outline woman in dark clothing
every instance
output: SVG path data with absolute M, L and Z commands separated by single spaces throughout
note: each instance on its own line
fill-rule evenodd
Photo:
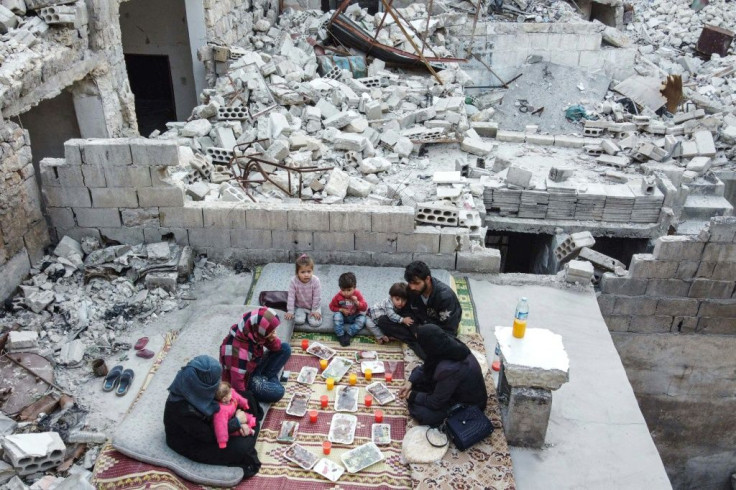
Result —
M 220 382 L 221 368 L 219 362 L 210 356 L 203 355 L 194 358 L 180 370 L 170 387 L 164 411 L 164 422 L 167 445 L 178 453 L 194 461 L 207 464 L 242 467 L 245 478 L 252 476 L 258 472 L 261 466 L 255 447 L 259 426 L 252 429 L 246 423 L 245 411 L 238 410 L 228 424 L 229 432 L 240 431 L 242 437 L 230 437 L 224 450 L 219 448 L 213 425 L 213 416 L 220 408 L 214 397 Z M 259 405 L 250 393 L 244 393 L 253 413 L 259 421 L 263 415 Z
M 399 396 L 408 400 L 409 412 L 420 424 L 434 426 L 441 424 L 447 416 L 448 410 L 456 404 L 475 405 L 482 409 L 486 407 L 487 393 L 481 368 L 472 352 L 465 344 L 436 325 L 430 324 L 419 326 L 417 340 L 426 355 L 425 363 L 412 371 L 408 382 L 399 390 Z

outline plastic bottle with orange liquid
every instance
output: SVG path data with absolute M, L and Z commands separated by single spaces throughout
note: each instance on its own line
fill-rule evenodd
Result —
M 526 329 L 528 314 L 529 316 L 529 305 L 526 297 L 521 297 L 518 302 L 516 307 L 514 320 L 512 330 L 513 337 L 520 339 L 524 337 Z

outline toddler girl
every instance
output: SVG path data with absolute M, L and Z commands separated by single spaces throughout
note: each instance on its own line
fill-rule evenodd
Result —
M 320 308 L 321 298 L 321 286 L 319 278 L 313 274 L 314 266 L 314 261 L 306 254 L 301 254 L 296 261 L 296 275 L 291 279 L 288 290 L 287 309 L 285 316 L 286 320 L 294 319 L 294 325 L 302 325 L 308 322 L 309 326 L 313 328 L 319 327 L 322 323 L 322 317 Z
M 245 411 L 249 408 L 248 401 L 235 391 L 228 382 L 221 382 L 215 394 L 215 399 L 221 408 L 213 415 L 213 422 L 216 438 L 220 449 L 224 449 L 227 445 L 229 435 L 241 435 L 246 436 L 251 434 L 256 425 L 256 417 L 249 413 L 245 413 L 247 428 L 242 426 L 240 429 L 230 432 L 228 429 L 228 425 L 231 419 L 236 416 L 238 409 Z

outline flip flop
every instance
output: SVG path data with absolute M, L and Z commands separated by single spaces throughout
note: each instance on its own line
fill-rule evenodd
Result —
M 146 359 L 148 359 L 152 358 L 155 354 L 152 350 L 147 349 L 143 349 L 136 352 L 136 356 Z
M 121 375 L 123 372 L 123 365 L 116 365 L 109 371 L 107 375 L 104 379 L 103 387 L 103 391 L 108 392 L 113 391 L 119 383 Z
M 134 346 L 135 351 L 136 350 L 140 350 L 144 348 L 147 344 L 149 340 L 149 338 L 147 337 L 143 337 L 139 339 L 138 340 Z
M 120 377 L 118 387 L 116 391 L 116 396 L 124 396 L 128 391 L 131 385 L 134 378 L 134 373 L 132 369 L 125 369 Z

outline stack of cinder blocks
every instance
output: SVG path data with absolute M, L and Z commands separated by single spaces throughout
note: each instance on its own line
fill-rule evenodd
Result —
M 736 331 L 736 217 L 718 217 L 711 220 L 709 226 L 699 237 L 679 236 L 666 236 L 658 238 L 652 254 L 637 254 L 633 256 L 627 276 L 618 277 L 611 273 L 604 274 L 601 280 L 601 294 L 598 299 L 599 305 L 610 330 L 646 333 L 662 333 L 666 332 L 732 334 Z

